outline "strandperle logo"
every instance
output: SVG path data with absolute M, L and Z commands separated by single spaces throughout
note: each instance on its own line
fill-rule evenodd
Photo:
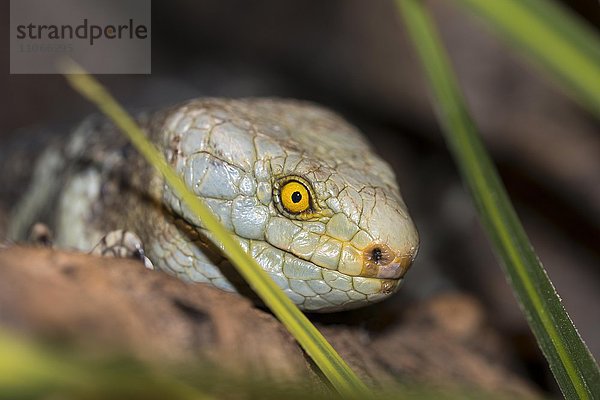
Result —
M 134 19 L 129 19 L 128 24 L 114 25 L 103 25 L 89 24 L 88 18 L 84 18 L 82 24 L 76 26 L 70 25 L 43 25 L 31 23 L 26 25 L 22 24 L 16 26 L 16 39 L 59 40 L 85 39 L 89 40 L 89 44 L 93 46 L 95 41 L 102 38 L 109 39 L 146 39 L 148 36 L 148 27 L 142 24 L 134 24 Z
M 55 74 L 60 73 L 58 66 L 62 64 L 65 58 L 71 58 L 89 72 L 96 74 L 151 74 L 151 0 L 10 0 L 10 74 Z

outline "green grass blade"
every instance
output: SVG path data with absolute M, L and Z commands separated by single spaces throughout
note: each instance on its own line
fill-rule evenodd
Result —
M 0 398 L 34 398 L 49 397 L 66 398 L 97 398 L 98 394 L 104 393 L 110 398 L 117 394 L 151 394 L 157 398 L 175 398 L 185 400 L 212 400 L 216 398 L 174 377 L 164 375 L 137 363 L 125 363 L 121 361 L 107 366 L 98 361 L 92 362 L 78 358 L 71 354 L 44 346 L 0 329 L 0 393 Z M 146 398 L 134 396 L 133 398 Z
M 594 31 L 565 9 L 552 1 L 544 0 L 503 0 L 499 1 L 459 0 L 464 7 L 480 16 L 513 44 L 535 59 L 543 67 L 548 69 L 568 88 L 568 92 L 600 118 L 600 39 Z
M 77 385 L 86 383 L 86 379 L 80 370 L 66 363 L 62 363 L 42 352 L 30 344 L 23 341 L 18 340 L 4 331 L 0 331 L 0 370 L 0 387 L 5 388 L 21 384 L 25 381 L 41 383 L 52 382 L 56 383 L 59 382 L 66 385 Z
M 76 90 L 93 103 L 113 121 L 127 136 L 142 155 L 156 168 L 162 173 L 170 187 L 201 220 L 205 228 L 212 232 L 232 263 L 257 294 L 286 327 L 340 394 L 347 398 L 371 396 L 370 392 L 366 386 L 355 374 L 322 335 L 298 308 L 293 304 L 268 275 L 241 247 L 231 234 L 218 220 L 204 203 L 188 189 L 182 179 L 169 167 L 161 153 L 147 140 L 138 125 L 99 83 L 74 63 L 70 62 L 64 67 L 66 79 Z
M 420 0 L 395 0 L 422 61 L 433 92 L 440 120 L 449 146 L 474 199 L 484 226 L 504 267 L 507 277 L 556 379 L 566 398 L 594 399 L 599 395 L 600 381 L 600 371 L 597 364 L 575 329 L 543 267 L 539 261 L 513 208 L 494 167 L 469 116 L 450 64 L 432 23 Z

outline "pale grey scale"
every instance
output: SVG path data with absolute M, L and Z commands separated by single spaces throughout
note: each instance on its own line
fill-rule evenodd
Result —
M 366 295 L 354 290 L 352 290 L 347 292 L 348 295 L 352 302 L 353 301 L 366 301 L 367 297 Z
M 353 289 L 352 279 L 350 277 L 329 271 L 324 271 L 323 274 L 325 282 L 327 282 L 330 287 L 346 292 Z
M 269 275 L 278 286 L 283 289 L 283 288 L 287 288 L 289 285 L 289 279 L 284 275 L 280 273 L 270 273 Z
M 335 307 L 335 305 L 323 297 L 325 295 L 317 295 L 317 296 L 306 299 L 303 305 L 306 310 L 313 311 L 323 309 L 331 309 Z
M 306 297 L 300 294 L 289 288 L 284 288 L 283 290 L 286 295 L 292 300 L 292 302 L 299 306 L 300 306 L 306 301 Z
M 317 295 L 317 293 L 312 289 L 310 287 L 307 282 L 307 281 L 295 279 L 290 279 L 289 283 L 290 287 L 290 289 L 302 296 L 306 297 L 305 298 L 309 297 L 313 297 Z
M 328 301 L 334 305 L 343 305 L 350 300 L 350 299 L 346 292 L 343 291 L 338 289 L 332 288 L 332 290 L 326 294 L 322 295 L 323 298 Z
M 281 160 L 281 165 L 283 165 L 283 161 L 287 155 L 284 149 L 272 138 L 268 137 L 263 134 L 257 134 L 254 139 L 254 144 L 256 151 L 257 161 L 263 168 L 263 173 L 256 173 L 257 179 L 264 180 L 270 179 L 270 176 L 264 168 L 268 165 L 268 160 L 272 162 L 275 160 Z
M 267 224 L 271 215 L 270 209 L 259 203 L 258 199 L 254 196 L 240 196 L 233 201 L 231 213 L 233 231 L 239 236 L 250 239 L 261 240 L 265 240 L 265 233 Z
M 333 289 L 323 280 L 319 279 L 311 279 L 306 281 L 310 287 L 317 295 L 321 295 L 329 292 Z
M 250 171 L 255 162 L 256 158 L 253 140 L 253 135 L 248 135 L 248 131 L 237 127 L 235 124 L 226 122 L 214 128 L 211 133 L 210 138 L 209 145 L 213 153 L 230 164 L 232 164 L 245 171 Z

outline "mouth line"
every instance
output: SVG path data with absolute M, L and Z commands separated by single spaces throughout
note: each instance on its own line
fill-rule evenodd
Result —
M 410 253 L 409 257 L 404 256 L 400 256 L 385 243 L 372 242 L 364 250 L 357 250 L 363 252 L 364 256 L 360 273 L 356 275 L 348 274 L 340 271 L 340 264 L 341 254 L 338 255 L 338 261 L 335 269 L 332 269 L 296 254 L 290 250 L 278 247 L 264 238 L 261 241 L 271 247 L 298 260 L 305 262 L 324 271 L 331 271 L 352 279 L 357 278 L 381 282 L 383 293 L 386 285 L 394 284 L 393 286 L 403 279 L 412 262 L 414 255 Z M 201 231 L 205 229 L 184 217 L 180 216 L 181 220 L 194 231 Z M 349 241 L 342 241 L 342 245 L 351 244 Z M 244 238 L 240 238 L 244 240 L 251 240 Z
M 301 257 L 288 250 L 279 248 L 266 240 L 254 240 L 263 243 L 273 250 L 280 251 L 282 256 L 287 254 L 294 259 L 301 261 L 321 271 L 319 278 L 311 278 L 327 282 L 326 271 L 338 274 L 343 277 L 350 279 L 352 290 L 362 295 L 362 296 L 352 298 L 343 301 L 343 304 L 334 304 L 328 308 L 333 309 L 353 307 L 362 305 L 365 300 L 370 303 L 379 301 L 396 292 L 401 286 L 404 277 L 389 278 L 385 277 L 353 275 L 344 273 L 338 270 L 340 263 L 336 264 L 337 269 L 331 269 Z M 179 219 L 184 224 L 178 228 L 181 229 L 187 227 L 188 236 L 190 231 L 197 232 L 199 236 L 191 240 L 204 242 L 203 238 L 205 234 L 202 234 L 203 228 L 197 226 L 191 223 L 184 218 Z M 283 270 L 285 267 L 285 258 L 283 257 L 280 273 L 287 279 L 304 279 L 299 277 L 295 278 L 286 276 Z M 219 252 L 223 257 L 228 258 L 210 239 L 211 247 L 215 246 L 215 251 Z M 253 257 L 257 262 L 263 251 L 262 250 Z M 337 287 L 327 283 L 333 290 Z M 252 256 L 248 248 L 247 254 Z
M 359 278 L 361 279 L 377 281 L 382 283 L 382 293 L 386 292 L 385 291 L 386 282 L 388 282 L 388 286 L 395 287 L 399 282 L 403 280 L 403 276 L 397 277 L 379 277 L 375 276 L 353 275 L 347 274 L 340 271 L 339 272 L 339 263 L 336 265 L 338 268 L 334 269 L 331 269 L 316 263 L 311 260 L 308 260 L 296 254 L 289 250 L 280 248 L 265 240 L 261 240 L 274 249 L 278 250 L 285 254 L 288 254 L 296 259 L 312 265 L 324 271 L 331 271 L 350 278 Z M 180 219 L 188 226 L 195 231 L 201 231 L 204 229 L 183 217 Z M 228 257 L 225 253 L 224 257 Z
M 273 245 L 267 241 L 265 241 L 268 245 L 282 252 L 283 253 L 288 254 L 298 260 L 308 263 L 325 271 L 329 271 L 338 273 L 344 276 L 351 278 L 356 278 L 372 280 L 382 282 L 386 282 L 391 281 L 395 283 L 402 281 L 403 277 L 392 278 L 371 276 L 351 275 L 340 272 L 338 268 L 334 270 L 318 264 L 310 260 L 305 259 L 290 251 L 291 250 L 282 249 Z M 382 292 L 385 290 L 382 286 Z M 337 265 L 339 269 L 339 262 Z

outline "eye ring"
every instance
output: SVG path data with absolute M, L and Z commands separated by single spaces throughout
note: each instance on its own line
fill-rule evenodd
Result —
M 310 184 L 303 178 L 296 176 L 285 176 L 274 182 L 273 190 L 274 202 L 280 212 L 287 216 L 299 219 L 305 219 L 310 218 L 320 210 L 315 204 L 313 190 Z

